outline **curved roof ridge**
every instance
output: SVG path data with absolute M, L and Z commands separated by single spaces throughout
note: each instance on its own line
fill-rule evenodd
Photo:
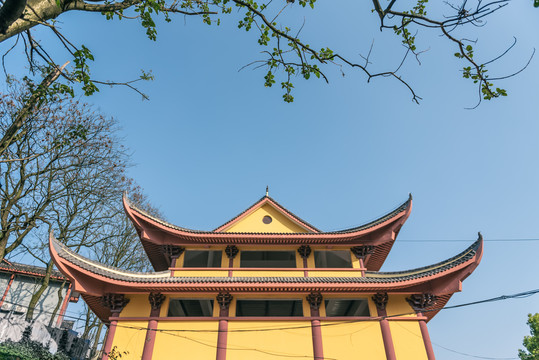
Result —
M 376 219 L 365 224 L 360 225 L 355 227 L 335 231 L 325 232 L 327 234 L 341 234 L 354 232 L 363 230 L 377 225 L 387 220 L 408 209 L 412 201 L 412 196 L 410 192 L 408 199 L 403 203 L 397 207 L 393 210 L 377 219 Z
M 151 279 L 171 277 L 171 273 L 169 270 L 158 272 L 140 272 L 121 269 L 116 267 L 104 264 L 94 260 L 91 260 L 83 256 L 78 254 L 56 239 L 51 231 L 49 238 L 51 250 L 53 250 L 63 259 L 71 263 L 82 267 L 90 271 L 100 274 L 107 272 L 112 275 L 113 274 L 118 276 L 142 279 L 144 278 Z
M 381 277 L 404 276 L 417 274 L 434 271 L 435 272 L 440 272 L 458 265 L 467 261 L 477 254 L 481 255 L 481 246 L 484 240 L 480 232 L 476 241 L 462 252 L 450 258 L 437 263 L 409 270 L 392 272 L 378 272 L 366 271 L 366 276 L 375 277 Z
M 128 207 L 133 210 L 159 223 L 164 226 L 169 227 L 176 230 L 184 231 L 192 233 L 209 233 L 211 232 L 192 229 L 187 228 L 178 226 L 170 223 L 153 215 L 146 211 L 136 206 L 129 198 L 125 191 L 123 196 L 124 206 Z
M 476 255 L 481 256 L 483 238 L 480 234 L 478 240 L 461 253 L 449 259 L 430 266 L 399 272 L 367 272 L 365 277 L 292 277 L 288 276 L 256 277 L 194 277 L 172 276 L 170 271 L 147 273 L 129 271 L 106 265 L 86 258 L 76 253 L 62 244 L 51 234 L 50 239 L 51 251 L 55 251 L 59 257 L 72 264 L 99 275 L 106 277 L 123 281 L 143 283 L 182 283 L 186 284 L 231 283 L 339 283 L 391 283 L 407 281 L 436 275 L 470 261 Z
M 410 194 L 407 200 L 396 208 L 388 213 L 377 219 L 362 225 L 351 228 L 341 230 L 325 232 L 324 231 L 308 233 L 300 233 L 303 235 L 339 234 L 346 234 L 361 231 L 378 225 L 388 220 L 409 209 L 412 201 L 412 195 Z M 205 231 L 186 228 L 175 225 L 156 217 L 141 209 L 131 202 L 124 192 L 124 205 L 144 216 L 162 225 L 175 230 L 184 231 L 189 233 L 208 234 L 216 234 L 215 230 L 213 231 Z M 250 207 L 232 219 L 215 229 L 220 229 L 251 209 L 266 198 L 273 202 L 303 223 L 317 230 L 319 230 L 308 223 L 291 213 L 270 197 L 268 196 L 263 196 L 262 198 Z M 239 234 L 246 235 L 252 234 L 279 235 L 290 236 L 298 233 L 268 233 L 246 232 L 239 233 L 235 232 L 228 232 L 229 235 Z

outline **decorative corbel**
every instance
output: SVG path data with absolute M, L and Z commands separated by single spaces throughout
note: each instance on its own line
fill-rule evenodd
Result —
M 372 245 L 365 245 L 361 246 L 356 246 L 351 248 L 352 253 L 354 254 L 357 259 L 363 260 L 369 255 L 373 254 L 375 249 L 376 248 Z
M 414 294 L 407 298 L 406 300 L 416 312 L 421 312 L 429 308 L 430 308 L 436 304 L 437 298 L 435 295 L 428 293 L 424 293 L 420 294 Z
M 372 296 L 372 299 L 376 306 L 379 311 L 385 311 L 388 301 L 388 296 L 387 292 L 380 292 Z
M 157 293 L 151 292 L 148 297 L 151 308 L 154 311 L 159 310 L 166 298 L 166 296 L 161 293 Z
M 315 310 L 318 311 L 322 302 L 323 298 L 320 292 L 311 292 L 307 297 L 306 299 L 310 306 L 311 310 Z
M 297 251 L 302 258 L 302 259 L 306 260 L 310 255 L 312 251 L 311 247 L 308 245 L 301 245 L 297 250 Z
M 229 306 L 233 299 L 233 297 L 230 293 L 226 292 L 221 292 L 217 295 L 216 300 L 219 305 L 221 310 L 228 310 Z
M 225 249 L 225 253 L 228 258 L 230 259 L 234 259 L 239 252 L 239 249 L 234 245 L 228 245 Z
M 161 249 L 163 253 L 168 259 L 170 263 L 170 265 L 173 265 L 174 261 L 174 260 L 178 259 L 185 250 L 185 248 L 183 247 L 178 246 L 174 245 L 170 245 L 166 244 L 168 245 L 163 245 L 162 244 Z
M 104 295 L 101 298 L 101 304 L 105 307 L 109 308 L 113 314 L 119 314 L 127 304 L 128 302 L 129 304 L 129 299 L 127 298 L 122 294 L 113 294 L 109 293 Z

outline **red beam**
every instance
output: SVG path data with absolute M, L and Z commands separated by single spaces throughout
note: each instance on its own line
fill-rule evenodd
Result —
M 8 293 L 14 279 L 15 275 L 16 274 L 11 274 L 9 282 L 5 291 L 0 301 L 0 307 L 2 306 Z

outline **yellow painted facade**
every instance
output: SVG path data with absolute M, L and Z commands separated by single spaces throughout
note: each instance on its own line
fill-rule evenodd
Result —
M 344 317 L 335 318 L 327 317 L 324 300 L 320 305 L 318 317 L 314 317 L 307 299 L 308 293 L 261 293 L 253 292 L 235 293 L 228 309 L 228 316 L 221 318 L 219 304 L 215 300 L 218 293 L 167 293 L 160 310 L 152 358 L 156 360 L 179 359 L 211 360 L 216 359 L 220 320 L 226 322 L 226 360 L 269 360 L 291 358 L 313 359 L 313 321 L 320 321 L 321 343 L 325 360 L 353 360 L 357 359 L 380 360 L 386 359 L 383 334 L 376 306 L 371 297 L 375 294 L 356 293 L 333 293 L 323 294 L 323 300 L 358 299 L 367 300 L 370 316 L 356 317 L 348 319 Z M 186 245 L 185 250 L 210 250 L 222 252 L 220 268 L 193 269 L 183 268 L 184 252 L 176 261 L 173 272 L 175 277 L 227 277 L 231 271 L 233 277 L 362 277 L 359 260 L 350 252 L 351 269 L 315 269 L 315 261 L 312 255 L 307 258 L 308 275 L 304 271 L 304 259 L 297 253 L 298 246 L 258 245 L 238 245 L 239 255 L 233 259 L 232 270 L 223 245 Z M 129 351 L 122 359 L 141 359 L 146 339 L 146 329 L 149 323 L 138 319 L 148 317 L 151 311 L 147 293 L 127 295 L 130 301 L 121 313 L 113 343 L 120 352 Z M 266 203 L 237 219 L 221 231 L 228 232 L 267 233 L 304 233 L 310 231 L 296 220 L 270 204 Z M 399 320 L 391 319 L 389 328 L 398 360 L 417 360 L 428 359 L 418 323 L 414 320 Z M 236 316 L 237 300 L 301 300 L 303 315 L 296 318 L 244 318 Z M 258 269 L 240 268 L 241 251 L 286 250 L 295 252 L 296 268 L 284 269 Z M 171 299 L 213 299 L 213 317 L 191 319 L 187 317 L 181 318 L 168 318 L 168 309 Z M 406 295 L 390 295 L 386 309 L 387 315 L 417 316 L 406 300 Z M 312 251 L 329 251 L 351 249 L 341 246 L 319 246 L 312 246 Z M 263 223 L 264 216 L 271 216 L 271 222 Z
M 148 325 L 148 321 L 119 321 L 116 327 L 112 347 L 116 349 L 117 353 L 122 354 L 121 359 L 130 360 L 140 360 L 142 355 L 144 345 L 146 336 L 146 331 L 144 330 Z
M 360 321 L 351 323 L 346 321 L 322 321 L 321 326 L 324 354 L 326 360 L 334 359 L 343 360 L 355 360 L 359 359 L 380 360 L 385 360 L 386 358 L 380 325 L 378 321 Z
M 229 321 L 228 330 L 227 360 L 271 360 L 287 358 L 313 358 L 313 353 L 311 327 L 310 321 Z
M 269 204 L 265 204 L 262 206 L 225 229 L 225 232 L 243 232 L 248 233 L 252 232 L 273 233 L 303 233 L 308 232 L 308 230 L 286 216 L 279 210 Z M 270 216 L 272 220 L 271 223 L 267 224 L 263 223 L 262 220 L 266 216 Z
M 152 359 L 158 360 L 177 359 L 184 359 L 188 360 L 193 359 L 215 359 L 218 331 L 218 321 L 160 321 L 158 327 Z
M 394 320 L 389 322 L 397 359 L 401 360 L 427 360 L 427 356 L 423 340 L 418 322 L 412 321 L 396 321 Z

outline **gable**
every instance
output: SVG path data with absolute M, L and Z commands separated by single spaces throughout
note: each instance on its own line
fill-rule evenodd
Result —
M 308 232 L 305 228 L 299 225 L 269 203 L 265 203 L 260 207 L 237 221 L 224 231 L 227 232 L 246 232 L 269 233 L 304 233 Z M 271 222 L 267 224 L 263 221 L 265 216 L 271 217 Z

